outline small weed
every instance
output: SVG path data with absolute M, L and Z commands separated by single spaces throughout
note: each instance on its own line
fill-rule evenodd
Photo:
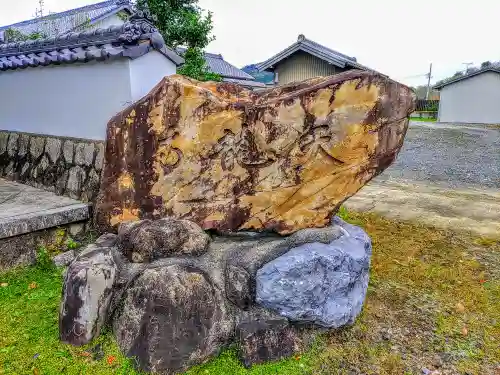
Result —
M 349 213 L 349 212 L 346 207 L 342 205 L 339 209 L 337 213 L 337 216 L 341 218 L 341 219 L 345 221 L 349 221 L 350 218 Z
M 43 246 L 39 247 L 37 252 L 36 267 L 37 267 L 43 270 L 50 270 L 54 268 L 55 267 L 50 254 L 48 250 Z
M 69 237 L 68 238 L 66 241 L 66 247 L 71 250 L 76 249 L 80 247 L 80 244 L 72 239 L 73 238 Z

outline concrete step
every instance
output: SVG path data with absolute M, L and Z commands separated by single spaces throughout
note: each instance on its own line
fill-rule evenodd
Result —
M 78 201 L 67 197 L 59 196 L 51 192 L 39 189 L 26 185 L 2 179 L 0 179 L 0 239 L 3 239 L 24 234 L 87 220 L 90 218 L 89 204 Z

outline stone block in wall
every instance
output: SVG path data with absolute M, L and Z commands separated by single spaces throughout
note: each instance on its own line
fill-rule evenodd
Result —
M 94 150 L 95 148 L 93 143 L 78 143 L 75 148 L 75 158 L 74 160 L 75 164 L 82 166 L 90 166 L 93 164 L 94 158 Z
M 25 134 L 20 134 L 19 138 L 18 149 L 18 155 L 19 157 L 23 157 L 27 155 L 30 138 L 29 135 Z
M 9 137 L 9 133 L 7 132 L 0 132 L 0 154 L 2 154 L 7 150 L 7 146 Z
M 70 169 L 67 183 L 66 187 L 65 194 L 74 199 L 79 199 L 81 195 L 83 186 L 85 179 L 85 170 L 79 166 L 75 166 Z
M 45 137 L 31 137 L 30 144 L 30 155 L 31 153 L 32 160 L 36 160 L 43 154 L 45 146 Z
M 58 195 L 65 195 L 67 183 L 68 183 L 69 175 L 69 170 L 63 170 L 57 178 L 57 180 L 55 184 L 55 193 Z
M 49 158 L 51 163 L 55 163 L 59 158 L 61 153 L 62 141 L 56 138 L 52 138 L 48 137 L 46 141 L 45 151 Z
M 64 158 L 66 163 L 71 164 L 73 163 L 74 153 L 74 142 L 69 140 L 66 140 L 64 143 L 63 148 L 63 152 Z
M 54 192 L 58 195 L 65 195 L 75 199 L 82 199 L 89 202 L 95 199 L 99 189 L 101 171 L 104 163 L 104 143 L 98 141 L 69 139 L 62 137 L 4 131 L 0 131 L 0 175 L 28 185 Z
M 104 161 L 104 143 L 99 143 L 97 144 L 96 145 L 97 152 L 96 154 L 96 158 L 94 164 L 95 169 L 99 172 L 102 170 Z
M 89 173 L 88 176 L 87 180 L 83 189 L 82 188 L 81 200 L 85 202 L 91 202 L 94 200 L 98 193 L 100 184 L 100 180 L 99 176 L 93 168 Z
M 11 133 L 9 138 L 7 148 L 8 154 L 10 157 L 14 157 L 16 155 L 18 148 L 19 133 Z
M 80 223 L 74 223 L 69 225 L 69 233 L 72 237 L 77 238 L 84 234 L 85 230 L 85 223 Z
M 39 183 L 40 183 L 44 175 L 46 170 L 49 166 L 50 164 L 48 158 L 44 155 L 43 157 L 37 165 L 32 170 L 32 179 Z
M 30 178 L 31 168 L 31 164 L 28 162 L 26 162 L 22 167 L 21 169 L 20 176 L 21 181 L 24 181 Z

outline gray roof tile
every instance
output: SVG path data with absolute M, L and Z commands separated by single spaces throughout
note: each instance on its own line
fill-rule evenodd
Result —
M 445 86 L 476 76 L 486 72 L 489 72 L 500 73 L 500 63 L 493 63 L 492 65 L 479 69 L 461 76 L 460 76 L 453 78 L 453 77 L 445 80 L 440 83 L 433 86 L 433 88 L 439 90 L 443 88 Z
M 36 32 L 40 32 L 46 36 L 51 37 L 63 34 L 73 30 L 77 30 L 84 24 L 92 24 L 103 18 L 111 15 L 125 9 L 131 11 L 131 4 L 126 0 L 109 0 L 73 9 L 63 12 L 51 14 L 47 16 L 0 27 L 0 33 L 10 28 L 17 30 L 27 35 Z
M 265 61 L 257 64 L 257 68 L 261 71 L 268 69 L 299 50 L 306 52 L 341 68 L 350 67 L 365 70 L 374 70 L 358 63 L 357 62 L 355 57 L 351 57 L 326 47 L 320 44 L 306 38 L 302 35 L 299 35 L 297 42 Z
M 177 65 L 183 64 L 183 60 L 179 55 L 167 48 L 161 36 L 142 12 L 137 12 L 125 24 L 113 26 L 106 29 L 89 30 L 78 33 L 69 33 L 59 37 L 14 43 L 0 44 L 0 71 L 44 65 L 69 63 L 76 62 L 100 61 L 120 57 L 136 58 L 145 54 L 154 49 L 158 50 Z
M 243 80 L 250 80 L 254 82 L 255 78 L 238 68 L 228 62 L 224 60 L 222 55 L 218 54 L 209 53 L 205 52 L 204 56 L 207 63 L 207 66 L 211 72 L 218 74 L 225 78 L 231 78 Z M 176 51 L 180 54 L 183 54 L 187 49 L 179 46 Z
M 262 88 L 269 87 L 265 84 L 254 80 L 246 80 L 230 78 L 223 78 L 223 81 L 226 82 L 234 83 L 251 88 Z

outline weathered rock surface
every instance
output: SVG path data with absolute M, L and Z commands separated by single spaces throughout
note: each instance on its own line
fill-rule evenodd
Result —
M 329 243 L 343 235 L 344 232 L 337 226 L 332 227 L 320 228 L 313 228 L 300 230 L 288 237 L 274 236 L 254 236 L 250 233 L 240 233 L 233 236 L 233 242 L 231 242 L 232 250 L 227 253 L 225 271 L 225 285 L 226 295 L 229 300 L 242 309 L 246 309 L 255 302 L 255 277 L 258 269 L 292 249 L 303 244 L 314 242 L 325 243 Z M 217 240 L 227 244 L 227 239 L 222 238 Z
M 237 332 L 236 336 L 238 341 L 239 356 L 244 366 L 248 368 L 256 364 L 279 360 L 289 357 L 300 350 L 300 339 L 295 330 L 292 329 L 286 319 L 264 320 L 259 319 L 240 323 L 237 328 Z
M 124 308 L 114 322 L 114 329 L 118 344 L 126 356 L 138 358 L 142 370 L 164 374 L 175 374 L 203 361 L 219 351 L 222 345 L 226 343 L 231 333 L 231 325 L 228 325 L 223 297 L 205 272 L 198 268 L 182 265 L 173 265 L 165 267 L 146 269 L 127 290 L 123 300 Z
M 345 325 L 352 324 L 361 311 L 368 287 L 371 250 L 371 241 L 362 229 L 345 223 L 338 218 L 334 221 L 343 228 L 346 234 L 328 244 L 310 243 L 299 246 L 265 265 L 257 271 L 256 286 L 256 301 L 263 306 L 273 310 L 293 321 L 300 322 L 309 322 L 329 328 L 337 328 Z
M 414 95 L 409 88 L 374 73 L 358 71 L 350 71 L 330 77 L 318 78 L 255 93 L 229 83 L 198 82 L 179 76 L 166 77 L 144 98 L 113 118 L 108 125 L 103 178 L 96 206 L 96 223 L 101 231 L 116 231 L 119 222 L 145 218 L 154 219 L 168 216 L 191 220 L 205 229 L 215 229 L 223 232 L 234 230 L 271 230 L 284 234 L 311 227 L 324 227 L 342 202 L 391 164 L 401 147 L 408 123 L 407 117 L 414 108 Z
M 119 245 L 122 250 L 124 255 L 131 261 L 136 263 L 147 262 L 176 255 L 180 256 L 187 255 L 198 256 L 205 252 L 209 242 L 209 236 L 196 224 L 187 220 L 165 219 L 155 220 L 157 221 L 146 220 L 135 222 L 125 222 L 121 223 L 118 231 Z
M 58 267 L 64 267 L 69 266 L 74 259 L 75 259 L 76 255 L 74 250 L 70 250 L 63 253 L 56 255 L 53 259 L 53 263 Z
M 113 256 L 117 251 L 113 246 L 116 240 L 115 235 L 105 235 L 95 244 L 88 247 L 72 262 L 66 273 L 60 310 L 59 324 L 60 332 L 60 339 L 64 342 L 76 345 L 82 345 L 89 342 L 98 335 L 107 318 L 108 310 L 112 296 L 114 283 L 117 272 L 117 265 Z

